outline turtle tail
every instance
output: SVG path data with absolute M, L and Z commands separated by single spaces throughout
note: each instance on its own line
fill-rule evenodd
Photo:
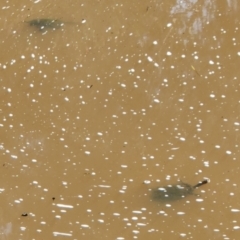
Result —
M 207 181 L 209 180 L 204 180 L 202 181 L 197 184 L 193 186 L 194 189 L 199 187 L 209 182 Z

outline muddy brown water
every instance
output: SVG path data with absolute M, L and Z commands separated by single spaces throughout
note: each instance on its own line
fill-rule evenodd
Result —
M 239 77 L 240 52 L 239 43 L 239 2 L 231 0 L 216 1 L 125 1 L 121 2 L 111 1 L 55 1 L 13 1 L 0 3 L 1 58 L 0 63 L 1 98 L 0 109 L 0 197 L 0 239 L 101 239 L 234 239 L 238 239 L 240 234 L 239 169 L 240 110 Z M 212 181 L 197 190 L 198 196 L 190 195 L 180 201 L 163 204 L 153 201 L 150 196 L 151 189 L 176 183 L 179 179 L 187 183 L 195 183 L 207 177 Z M 80 25 L 67 25 L 55 31 L 37 31 L 23 22 L 27 19 L 36 19 L 41 18 L 60 19 L 65 22 L 78 22 Z

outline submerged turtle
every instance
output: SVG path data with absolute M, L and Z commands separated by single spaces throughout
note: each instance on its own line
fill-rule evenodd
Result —
M 31 26 L 33 26 L 37 28 L 38 30 L 43 31 L 41 30 L 53 29 L 53 30 L 61 28 L 66 22 L 60 21 L 62 20 L 54 19 L 48 19 L 42 18 L 44 19 L 35 19 L 28 21 L 24 21 L 27 23 Z
M 178 200 L 184 198 L 188 195 L 189 195 L 193 194 L 194 190 L 199 187 L 209 182 L 207 181 L 209 180 L 204 180 L 193 186 L 190 185 L 185 183 L 182 183 L 174 185 L 169 185 L 165 187 L 156 188 L 152 189 L 152 199 L 157 201 L 164 202 L 169 202 Z

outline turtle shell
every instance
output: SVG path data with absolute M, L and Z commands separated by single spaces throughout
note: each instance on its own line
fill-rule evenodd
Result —
M 52 29 L 56 29 L 61 28 L 64 24 L 65 23 L 57 19 L 48 19 L 42 18 L 44 19 L 35 19 L 28 21 L 25 22 L 27 23 L 31 26 L 33 26 L 37 28 L 37 29 L 41 31 L 41 30 Z
M 157 201 L 164 202 L 169 202 L 179 200 L 189 195 L 192 195 L 195 189 L 203 185 L 204 184 L 208 183 L 208 180 L 205 180 L 193 186 L 186 183 L 181 183 L 174 185 L 169 185 L 165 187 L 161 187 L 152 189 L 151 195 L 152 199 Z

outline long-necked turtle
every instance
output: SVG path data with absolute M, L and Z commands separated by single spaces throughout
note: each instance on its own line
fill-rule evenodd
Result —
M 38 30 L 43 31 L 49 29 L 53 29 L 53 30 L 61 28 L 66 22 L 60 21 L 62 20 L 54 19 L 43 18 L 41 19 L 33 19 L 29 21 L 24 21 L 27 23 L 31 26 L 33 26 L 37 28 Z
M 193 186 L 185 183 L 181 183 L 174 185 L 169 185 L 165 187 L 156 188 L 152 189 L 152 199 L 161 202 L 165 202 L 165 203 L 178 200 L 184 198 L 189 195 L 193 194 L 194 190 L 199 187 L 209 182 L 207 181 L 209 180 L 204 180 Z

